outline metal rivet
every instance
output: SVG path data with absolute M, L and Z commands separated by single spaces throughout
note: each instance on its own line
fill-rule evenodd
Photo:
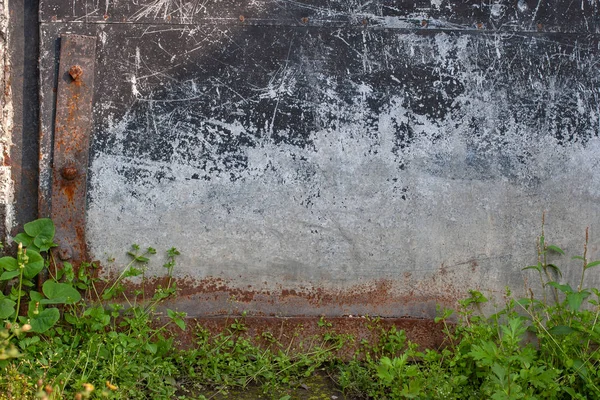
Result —
M 83 70 L 81 66 L 77 65 L 73 65 L 69 70 L 69 74 L 74 81 L 78 81 L 81 77 L 83 74 Z
M 58 252 L 58 257 L 59 255 L 60 260 L 64 261 L 68 260 L 72 258 L 72 249 L 68 246 L 64 247 L 61 247 Z
M 73 180 L 77 177 L 78 173 L 77 168 L 73 166 L 69 165 L 62 168 L 61 173 L 61 175 L 64 179 L 69 180 Z

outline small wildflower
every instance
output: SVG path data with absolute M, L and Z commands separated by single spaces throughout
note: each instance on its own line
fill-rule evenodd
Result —
M 108 381 L 106 381 L 106 384 L 107 388 L 113 391 L 115 391 L 119 388 L 118 387 L 112 384 Z
M 83 386 L 85 390 L 85 391 L 90 392 L 92 392 L 94 389 L 94 385 L 89 383 L 84 383 Z
M 21 329 L 23 332 L 27 332 L 31 330 L 32 328 L 33 327 L 29 324 L 28 323 L 24 324 L 21 328 Z

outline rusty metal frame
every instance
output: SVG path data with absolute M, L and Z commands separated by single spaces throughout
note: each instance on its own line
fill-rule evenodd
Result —
M 96 37 L 69 34 L 61 35 L 60 60 L 57 81 L 56 113 L 53 150 L 52 173 L 51 216 L 56 226 L 55 240 L 59 246 L 54 249 L 55 260 L 69 261 L 76 265 L 87 259 L 87 247 L 85 235 L 87 176 L 90 141 L 93 119 L 94 70 L 96 49 Z

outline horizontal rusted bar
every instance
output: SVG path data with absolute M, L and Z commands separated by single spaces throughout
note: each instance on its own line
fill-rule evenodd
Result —
M 60 63 L 58 73 L 58 83 L 56 105 L 56 117 L 53 148 L 52 173 L 51 216 L 56 226 L 55 240 L 59 245 L 54 251 L 55 260 L 68 261 L 77 264 L 87 259 L 85 232 L 86 191 L 89 146 L 92 127 L 92 106 L 94 83 L 96 38 L 82 35 L 61 35 Z

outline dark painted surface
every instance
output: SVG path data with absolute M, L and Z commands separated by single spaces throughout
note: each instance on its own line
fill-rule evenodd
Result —
M 541 128 L 559 143 L 584 142 L 598 135 L 598 115 L 592 112 L 596 110 L 599 77 L 595 65 L 598 59 L 598 37 L 594 35 L 529 34 L 445 33 L 418 31 L 411 34 L 399 34 L 394 30 L 264 27 L 229 27 L 222 29 L 114 24 L 105 26 L 75 27 L 77 31 L 107 39 L 107 44 L 99 43 L 99 87 L 96 92 L 94 115 L 96 136 L 91 151 L 167 164 L 155 174 L 157 180 L 174 178 L 167 163 L 176 161 L 192 167 L 194 172 L 186 178 L 206 180 L 218 176 L 236 180 L 249 168 L 244 148 L 255 148 L 266 137 L 275 145 L 283 144 L 302 149 L 314 148 L 314 132 L 324 129 L 335 129 L 344 122 L 362 120 L 366 136 L 377 137 L 379 120 L 375 119 L 395 101 L 405 114 L 393 121 L 395 138 L 393 153 L 400 171 L 404 166 L 402 154 L 418 134 L 421 117 L 434 121 L 454 120 L 471 142 L 472 157 L 468 174 L 484 179 L 493 162 L 507 178 L 513 179 L 526 154 L 517 154 L 483 131 L 488 118 L 470 110 L 474 103 L 486 103 L 486 95 L 503 104 L 496 118 L 505 122 L 496 128 L 499 134 L 512 129 L 524 130 L 510 134 L 532 135 Z M 54 40 L 55 35 L 74 27 L 57 23 L 44 26 L 45 40 Z M 363 90 L 369 90 L 359 115 L 350 107 Z M 481 148 L 496 146 L 495 160 L 479 158 Z M 134 167 L 122 172 L 132 181 L 145 178 Z M 329 109 L 320 104 L 327 93 L 336 95 Z M 299 170 L 297 179 L 310 178 L 311 170 Z M 435 163 L 429 167 L 435 174 L 445 174 Z M 107 131 L 111 124 L 120 124 L 120 132 Z M 358 53 L 366 39 L 368 43 L 365 52 Z M 206 129 L 206 135 L 198 136 L 198 128 Z M 476 60 L 468 63 L 458 57 Z
M 39 29 L 37 16 L 38 4 L 36 0 L 15 0 L 9 2 L 10 20 L 9 29 L 10 45 L 12 104 L 14 112 L 13 116 L 11 158 L 10 163 L 12 176 L 14 183 L 14 200 L 18 206 L 15 210 L 13 234 L 19 231 L 24 223 L 28 222 L 38 217 L 38 161 L 39 119 L 38 80 Z
M 146 23 L 155 23 L 159 21 L 175 24 L 192 24 L 203 23 L 216 24 L 238 21 L 246 24 L 303 25 L 307 24 L 343 26 L 368 24 L 378 26 L 390 26 L 409 28 L 472 29 L 485 29 L 519 31 L 530 31 L 545 30 L 567 32 L 598 32 L 598 1 L 534 0 L 465 1 L 449 0 L 428 1 L 424 0 L 406 1 L 402 0 L 370 1 L 363 0 L 311 1 L 282 1 L 276 0 L 223 2 L 218 0 L 202 1 L 193 0 L 181 1 L 167 0 L 123 1 L 103 0 L 86 1 L 42 0 L 41 16 L 44 21 L 74 21 L 90 23 L 119 23 L 123 22 Z

